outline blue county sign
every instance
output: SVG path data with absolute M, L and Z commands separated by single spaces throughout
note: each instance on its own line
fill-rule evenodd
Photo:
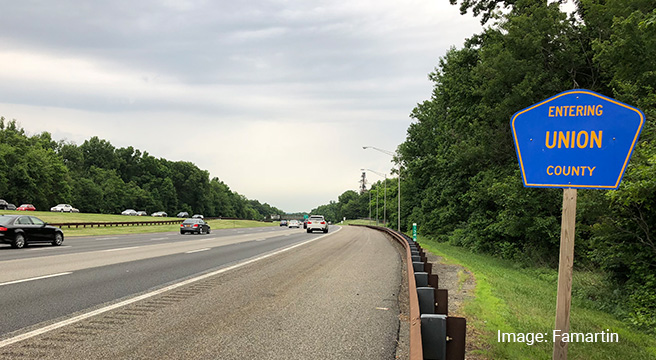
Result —
M 645 120 L 644 114 L 638 109 L 588 90 L 578 89 L 561 93 L 515 113 L 511 119 L 510 123 L 523 180 L 524 186 L 529 187 L 579 188 L 617 189 L 637 141 Z

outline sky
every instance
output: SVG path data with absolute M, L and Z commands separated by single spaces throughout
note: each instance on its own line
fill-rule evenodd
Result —
M 30 135 L 49 131 L 54 139 L 80 144 L 95 135 L 119 148 L 129 146 L 172 161 L 190 161 L 226 183 L 233 191 L 288 212 L 305 212 L 334 200 L 346 190 L 357 190 L 362 167 L 389 175 L 394 165 L 390 156 L 362 146 L 372 146 L 393 152 L 405 139 L 413 107 L 430 98 L 433 85 L 427 78 L 450 47 L 461 48 L 465 39 L 483 30 L 477 18 L 459 13 L 458 6 L 449 5 L 448 0 L 320 0 L 310 1 L 290 0 L 212 1 L 208 0 L 18 1 L 0 0 L 0 116 L 16 120 Z M 369 183 L 383 179 L 373 172 L 367 172 Z

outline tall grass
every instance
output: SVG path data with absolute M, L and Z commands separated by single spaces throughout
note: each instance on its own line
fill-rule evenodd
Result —
M 522 267 L 511 262 L 483 255 L 471 253 L 462 248 L 456 247 L 419 237 L 419 241 L 423 248 L 437 255 L 444 257 L 448 262 L 461 264 L 473 273 L 476 281 L 475 298 L 467 302 L 463 310 L 468 319 L 468 326 L 473 326 L 481 336 L 476 341 L 483 342 L 476 353 L 490 359 L 551 359 L 553 344 L 552 339 L 555 317 L 555 308 L 557 288 L 557 271 L 552 269 Z M 596 309 L 589 302 L 593 300 L 574 297 L 571 309 L 570 332 L 585 333 L 595 333 L 608 330 L 619 335 L 619 342 L 571 343 L 568 346 L 569 359 L 656 359 L 656 339 L 651 335 L 636 329 L 622 320 L 607 313 Z M 530 345 L 520 343 L 498 342 L 497 331 L 508 333 L 544 333 L 549 341 Z M 596 275 L 588 272 L 574 272 L 573 292 L 580 288 L 594 284 Z

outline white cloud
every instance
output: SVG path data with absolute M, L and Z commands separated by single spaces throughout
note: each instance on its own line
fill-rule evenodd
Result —
M 19 1 L 2 7 L 6 18 L 0 25 L 0 115 L 18 119 L 29 132 L 50 131 L 56 139 L 64 138 L 80 143 L 92 136 L 104 137 L 117 147 L 132 146 L 166 159 L 191 161 L 227 183 L 233 190 L 288 211 L 306 211 L 335 199 L 345 190 L 357 188 L 361 167 L 388 173 L 392 165 L 387 155 L 361 149 L 365 144 L 394 150 L 405 138 L 413 106 L 430 97 L 431 86 L 426 77 L 451 45 L 459 46 L 465 38 L 481 30 L 477 19 L 459 15 L 457 7 L 434 1 L 307 1 L 277 0 L 243 3 L 228 1 L 155 1 L 134 3 L 126 1 L 82 5 L 70 0 L 37 7 Z

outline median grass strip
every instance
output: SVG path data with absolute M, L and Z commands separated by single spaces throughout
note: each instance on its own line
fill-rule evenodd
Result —
M 168 217 L 132 216 L 105 214 L 71 213 L 67 213 L 36 211 L 33 212 L 1 210 L 0 214 L 29 215 L 35 216 L 41 219 L 47 223 L 68 223 L 97 222 L 135 222 L 150 221 L 173 220 L 184 220 L 180 218 Z M 178 223 L 171 225 L 126 226 L 74 228 L 62 227 L 65 237 L 76 236 L 93 236 L 147 233 L 152 233 L 178 231 L 180 226 Z M 231 228 L 263 227 L 278 226 L 278 223 L 268 223 L 250 220 L 229 220 L 209 220 L 208 222 L 213 230 Z
M 472 272 L 476 280 L 475 298 L 466 303 L 463 311 L 468 320 L 468 326 L 473 326 L 482 337 L 476 340 L 483 343 L 475 353 L 476 358 L 501 359 L 550 359 L 552 355 L 557 283 L 557 270 L 541 268 L 522 268 L 511 262 L 483 255 L 470 253 L 465 249 L 448 245 L 419 237 L 418 240 L 424 249 L 442 257 L 448 262 L 460 264 Z M 637 330 L 619 319 L 601 311 L 592 309 L 586 305 L 586 300 L 574 298 L 572 302 L 570 328 L 570 333 L 598 333 L 602 331 L 616 333 L 619 337 L 619 342 L 602 342 L 600 336 L 597 342 L 584 342 L 570 343 L 568 349 L 569 359 L 656 359 L 656 340 L 653 335 Z M 545 334 L 546 342 L 530 344 L 523 342 L 498 342 L 498 330 L 503 333 L 528 334 Z M 590 279 L 590 273 L 575 272 L 573 286 L 574 290 Z

